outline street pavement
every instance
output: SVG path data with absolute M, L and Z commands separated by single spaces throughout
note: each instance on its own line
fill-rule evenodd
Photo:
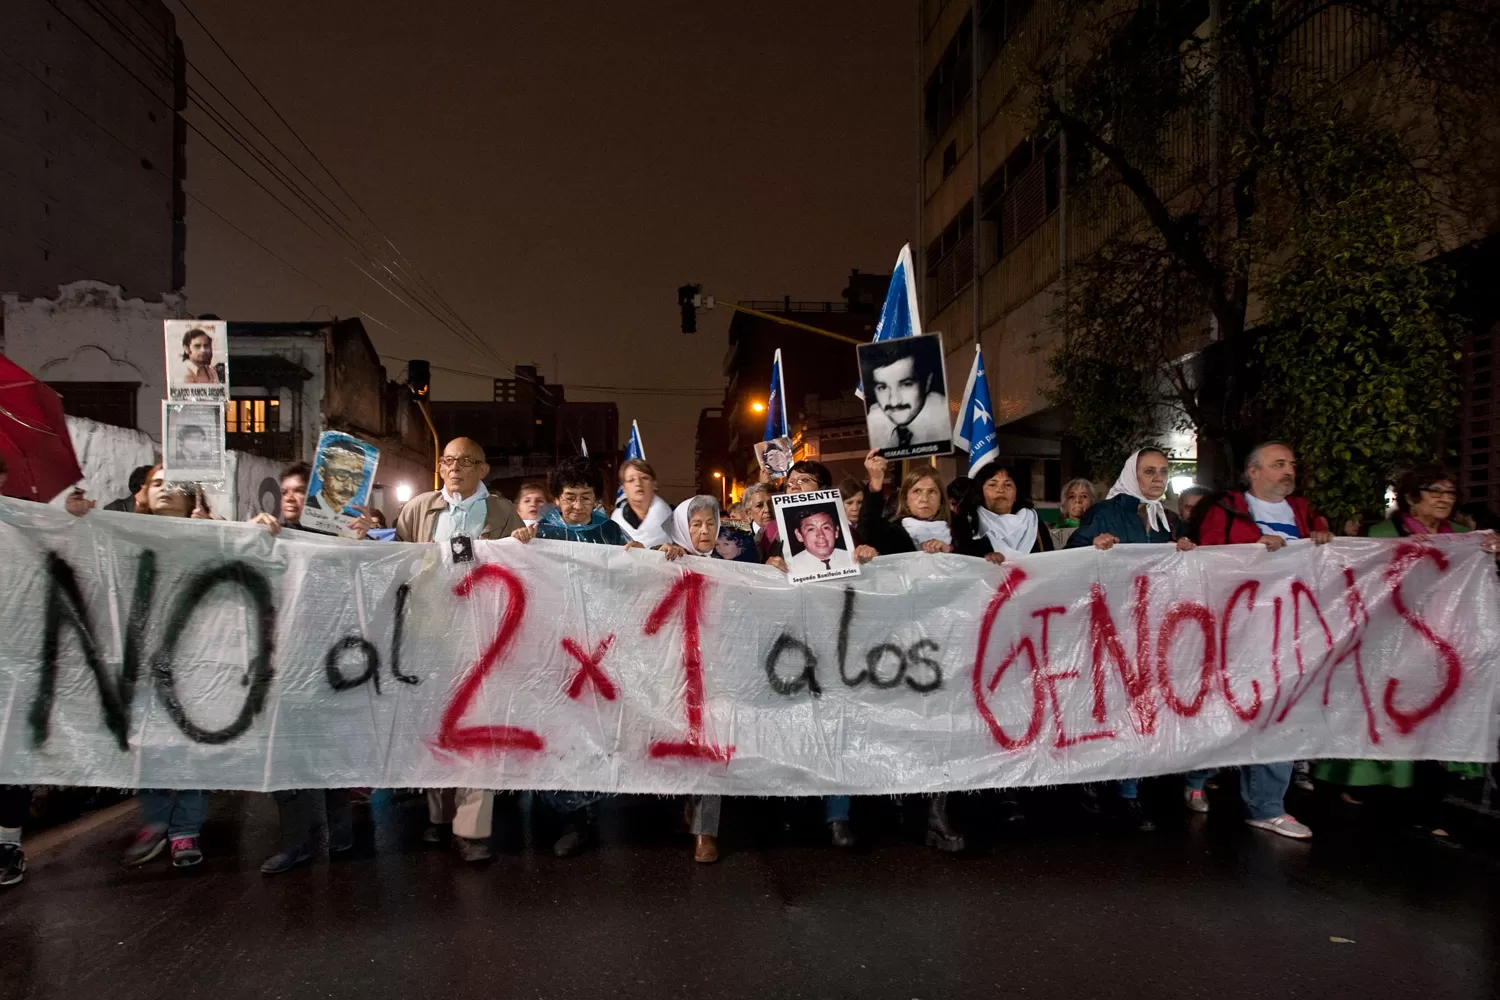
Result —
M 216 795 L 202 843 L 208 858 L 198 869 L 173 870 L 164 857 L 133 871 L 117 863 L 135 821 L 130 809 L 43 836 L 25 884 L 0 892 L 0 998 L 147 1000 L 344 997 L 460 1000 L 464 998 L 970 998 L 1487 998 L 1500 996 L 1500 861 L 1480 843 L 1494 828 L 1468 831 L 1477 848 L 1453 850 L 1411 840 L 1369 818 L 1306 802 L 1296 809 L 1320 831 L 1311 843 L 1291 842 L 1245 828 L 1232 795 L 1217 792 L 1212 816 L 1189 818 L 1170 786 L 1158 784 L 1161 830 L 1145 834 L 1113 829 L 1076 811 L 1065 792 L 1031 798 L 1029 824 L 1004 825 L 993 796 L 955 797 L 954 812 L 972 833 L 966 854 L 944 857 L 920 845 L 921 804 L 858 799 L 854 815 L 862 847 L 844 854 L 823 845 L 814 801 L 735 800 L 725 806 L 722 862 L 696 866 L 673 800 L 631 798 L 605 804 L 600 848 L 571 860 L 552 857 L 547 818 L 530 814 L 529 799 L 502 803 L 495 862 L 477 869 L 419 841 L 426 810 L 381 794 L 358 818 L 353 856 L 266 879 L 257 865 L 277 847 L 275 808 L 268 795 Z

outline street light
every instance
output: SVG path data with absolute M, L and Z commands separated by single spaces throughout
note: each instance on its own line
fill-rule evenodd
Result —
M 412 487 L 406 483 L 398 483 L 395 488 L 395 494 L 396 500 L 400 503 L 404 503 L 410 500 L 412 495 Z
M 758 414 L 764 412 L 766 408 L 764 403 L 755 400 L 751 405 L 752 411 Z
M 721 508 L 727 507 L 727 495 L 726 490 L 727 484 L 721 472 L 715 470 L 712 474 L 714 478 L 720 481 L 721 487 Z

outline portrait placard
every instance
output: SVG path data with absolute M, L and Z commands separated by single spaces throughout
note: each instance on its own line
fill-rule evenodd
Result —
M 342 432 L 326 431 L 319 437 L 301 521 L 303 528 L 355 538 L 351 523 L 362 515 L 358 508 L 369 505 L 379 455 L 378 448 Z
M 783 542 L 789 580 L 794 583 L 830 580 L 859 575 L 860 569 L 853 556 L 855 547 L 840 493 L 837 489 L 812 492 L 780 495 L 773 498 L 776 521 Z
M 941 337 L 940 333 L 861 344 L 856 348 L 865 396 L 867 431 L 871 448 L 878 449 L 885 458 L 895 459 L 948 454 L 952 452 L 952 423 L 948 402 Z
M 765 441 L 757 442 L 754 446 L 754 452 L 760 468 L 766 472 L 769 478 L 779 480 L 786 477 L 793 462 L 793 445 L 789 437 L 784 436 Z
M 164 401 L 162 405 L 163 476 L 170 483 L 220 483 L 225 479 L 224 403 L 177 403 Z
M 228 398 L 228 361 L 227 322 L 219 320 L 164 320 L 167 395 L 169 400 L 180 402 L 225 402 Z

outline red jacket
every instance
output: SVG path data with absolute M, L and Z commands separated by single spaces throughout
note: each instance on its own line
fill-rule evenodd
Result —
M 1250 514 L 1245 494 L 1240 491 L 1227 491 L 1201 502 L 1212 504 L 1198 527 L 1196 542 L 1201 545 L 1256 543 L 1265 533 Z M 1301 497 L 1293 496 L 1288 498 L 1301 537 L 1308 538 L 1315 531 L 1328 531 L 1326 519 L 1312 510 L 1307 500 Z

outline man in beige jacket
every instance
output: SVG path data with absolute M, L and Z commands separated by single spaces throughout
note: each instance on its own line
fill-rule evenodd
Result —
M 396 540 L 407 542 L 434 542 L 446 546 L 456 537 L 491 539 L 504 539 L 525 525 L 509 501 L 489 493 L 483 482 L 490 470 L 480 445 L 468 438 L 457 438 L 447 443 L 439 464 L 445 488 L 416 496 L 406 503 L 396 519 Z M 492 857 L 489 841 L 492 831 L 493 791 L 482 789 L 429 789 L 427 793 L 430 825 L 423 838 L 430 843 L 442 843 L 442 826 L 451 822 L 454 844 L 464 861 L 483 862 Z

